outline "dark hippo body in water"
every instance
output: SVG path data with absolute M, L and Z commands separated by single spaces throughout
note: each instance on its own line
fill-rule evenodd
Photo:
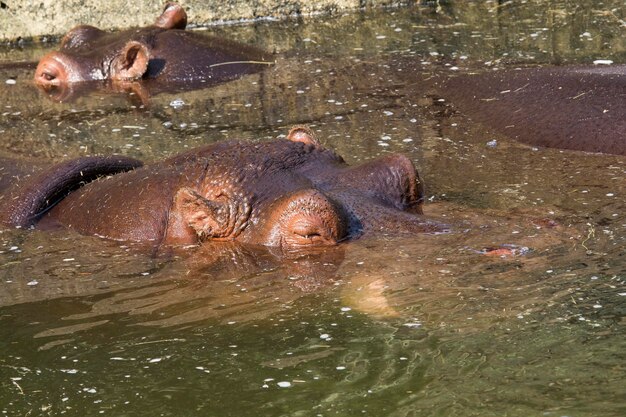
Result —
M 586 66 L 540 68 L 498 71 L 476 75 L 462 75 L 437 82 L 438 91 L 474 119 L 521 142 L 536 146 L 626 155 L 626 65 Z

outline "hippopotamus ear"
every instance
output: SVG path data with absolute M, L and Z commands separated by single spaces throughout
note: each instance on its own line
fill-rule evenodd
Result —
M 143 77 L 148 68 L 150 56 L 149 50 L 146 44 L 138 41 L 129 41 L 124 47 L 119 55 L 113 59 L 111 70 L 111 78 L 120 81 L 128 81 L 137 80 Z
M 154 25 L 161 28 L 166 29 L 185 29 L 187 22 L 187 15 L 183 8 L 179 5 L 175 3 L 171 3 L 167 2 L 162 13 L 155 21 Z
M 298 125 L 291 128 L 287 136 L 287 139 L 294 142 L 300 142 L 314 146 L 322 146 L 314 134 L 311 129 L 305 126 Z
M 206 199 L 195 191 L 187 187 L 183 187 L 176 193 L 170 213 L 168 223 L 168 235 L 169 241 L 181 241 L 185 235 L 191 231 L 200 239 L 213 238 L 222 238 L 227 236 L 228 216 L 228 212 L 224 204 Z

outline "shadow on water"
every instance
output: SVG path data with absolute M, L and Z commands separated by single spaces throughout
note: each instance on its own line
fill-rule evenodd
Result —
M 0 233 L 0 412 L 6 415 L 251 415 L 526 416 L 530 415 L 569 416 L 624 415 L 624 266 L 626 230 L 626 160 L 621 156 L 535 148 L 514 141 L 467 116 L 455 104 L 422 84 L 424 76 L 542 64 L 588 64 L 601 57 L 624 63 L 623 15 L 618 1 L 605 3 L 554 1 L 522 5 L 512 2 L 435 5 L 312 20 L 211 28 L 212 32 L 279 52 L 276 65 L 260 73 L 198 91 L 156 94 L 148 107 L 120 95 L 91 94 L 70 103 L 51 103 L 30 84 L 32 69 L 0 66 L 0 81 L 16 80 L 1 89 L 0 131 L 2 155 L 52 159 L 113 152 L 148 160 L 160 159 L 194 146 L 227 138 L 265 140 L 285 133 L 291 124 L 310 123 L 323 143 L 354 163 L 397 151 L 408 155 L 417 165 L 429 189 L 425 213 L 453 225 L 453 234 L 410 237 L 379 233 L 314 254 L 283 254 L 264 249 L 226 244 L 209 245 L 154 257 L 131 245 L 59 231 L 6 230 Z M 0 51 L 3 60 L 35 60 L 39 50 Z

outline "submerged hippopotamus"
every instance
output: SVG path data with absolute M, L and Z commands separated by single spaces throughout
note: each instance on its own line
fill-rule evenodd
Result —
M 419 232 L 442 232 L 446 227 L 422 218 L 423 184 L 412 162 L 405 156 L 394 154 L 354 167 L 349 166 L 334 151 L 323 148 L 308 127 L 294 127 L 286 139 L 257 143 L 229 141 L 205 146 L 141 168 L 141 162 L 121 157 L 101 157 L 81 158 L 51 168 L 41 173 L 22 177 L 6 190 L 0 204 L 1 220 L 5 225 L 47 227 L 62 225 L 82 233 L 120 240 L 149 242 L 153 245 L 193 245 L 206 240 L 231 240 L 286 249 L 331 245 L 371 230 Z M 86 185 L 78 186 L 98 176 Z
M 258 71 L 268 64 L 266 54 L 258 49 L 234 42 L 185 31 L 188 16 L 178 4 L 167 3 L 163 12 L 152 26 L 113 33 L 108 33 L 92 26 L 78 26 L 68 32 L 62 40 L 59 51 L 52 52 L 41 59 L 35 72 L 34 82 L 45 89 L 66 89 L 69 84 L 80 82 L 110 80 L 118 82 L 125 82 L 143 79 L 155 79 L 164 84 L 215 83 L 233 79 L 242 75 Z
M 472 118 L 517 140 L 531 145 L 584 151 L 626 155 L 626 65 L 600 66 L 551 67 L 500 71 L 473 75 L 459 75 L 437 83 L 438 90 Z

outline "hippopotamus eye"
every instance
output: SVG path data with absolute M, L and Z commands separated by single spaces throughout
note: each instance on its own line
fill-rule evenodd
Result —
M 70 30 L 61 40 L 60 48 L 64 50 L 87 47 L 90 47 L 89 42 L 94 40 L 103 35 L 105 32 L 95 27 L 87 25 L 79 25 Z

